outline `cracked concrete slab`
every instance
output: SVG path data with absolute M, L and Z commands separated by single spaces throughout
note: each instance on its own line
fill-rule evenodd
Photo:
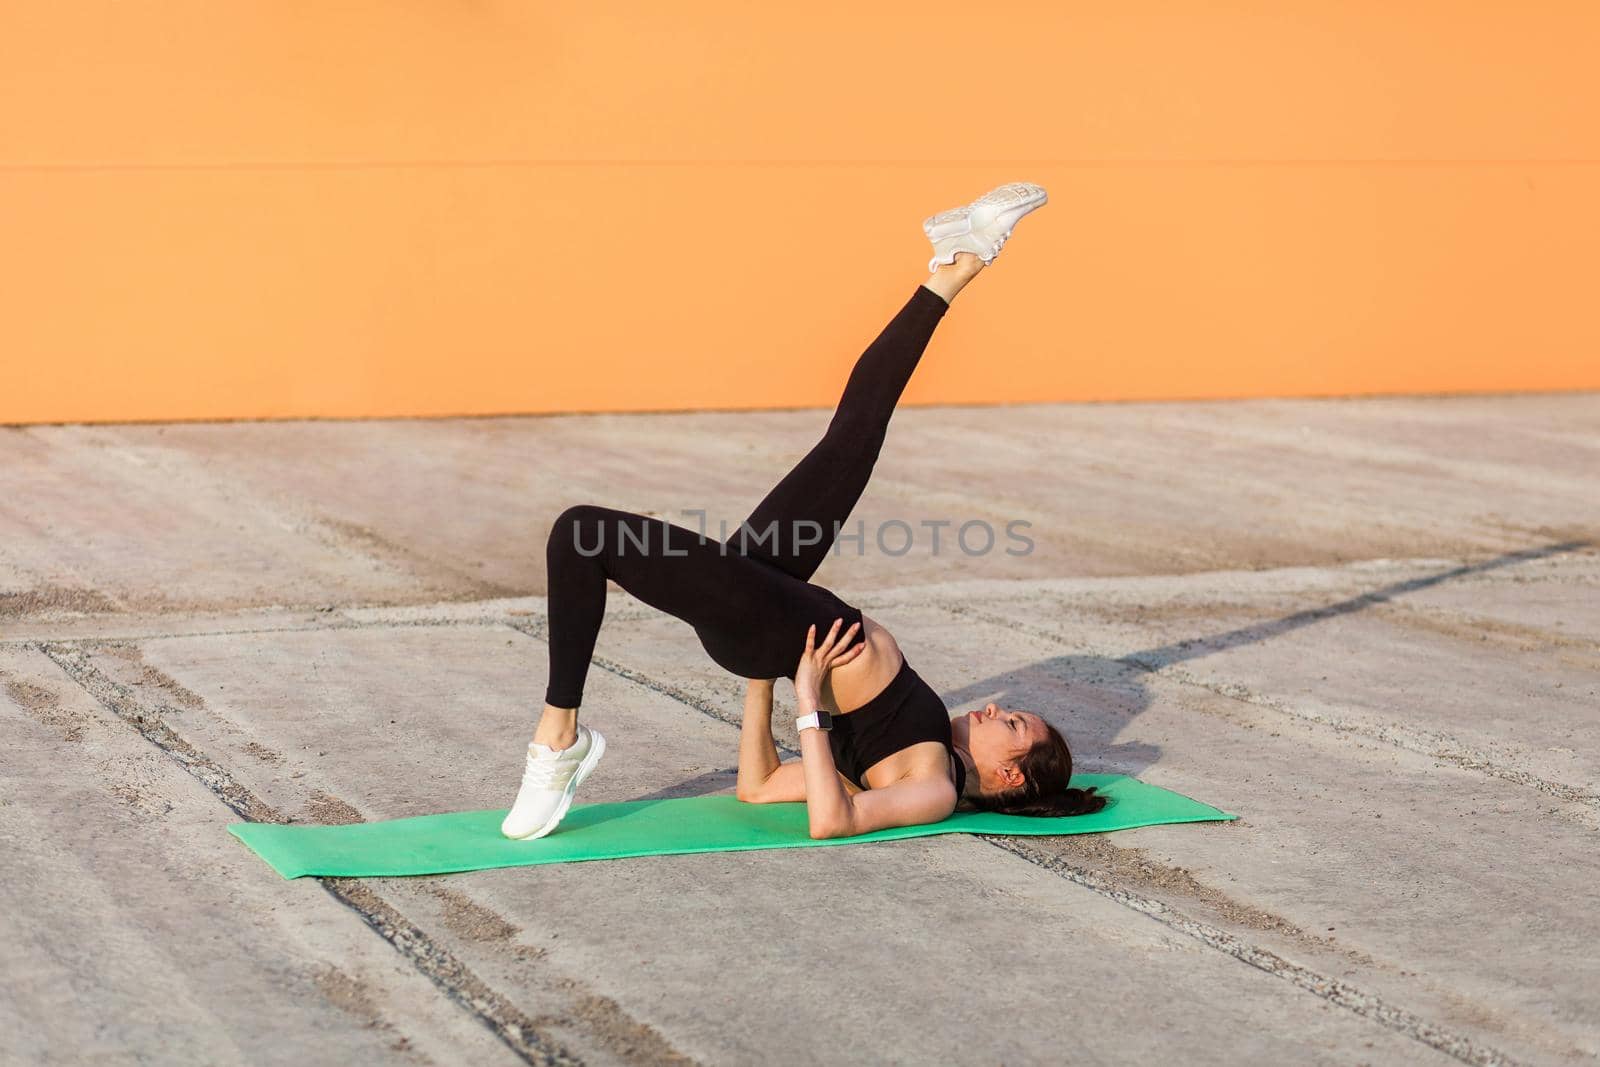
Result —
M 477 959 L 530 949 L 550 975 L 533 986 L 546 994 L 562 981 L 600 990 L 628 1010 L 629 1023 L 679 1053 L 712 1062 L 743 1062 L 807 1042 L 809 1058 L 929 1060 L 978 1033 L 1002 1060 L 1048 1060 L 1061 1038 L 1052 1005 L 1072 1000 L 1097 1021 L 1079 1021 L 1073 1041 L 1094 1059 L 1125 1051 L 1158 1055 L 1167 1037 L 1129 1040 L 1130 988 L 1144 988 L 1176 1028 L 1232 1055 L 1332 1063 L 1380 1049 L 1399 1056 L 1409 1040 L 1357 1016 L 1330 1012 L 1272 977 L 1235 965 L 1134 912 L 981 848 L 953 845 L 962 858 L 949 864 L 945 848 L 839 850 L 798 860 L 787 855 L 662 857 L 661 862 L 485 872 L 471 880 L 415 879 L 376 890 L 414 915 L 421 882 L 444 882 L 490 931 L 482 938 L 446 924 L 429 935 L 477 969 Z M 323 822 L 502 804 L 517 775 L 517 744 L 529 721 L 517 692 L 535 682 L 528 663 L 543 651 L 537 642 L 494 626 L 445 626 L 176 638 L 90 652 L 92 664 L 125 686 L 153 671 L 194 692 L 228 689 L 200 715 L 172 708 L 164 716 L 191 743 L 227 765 L 237 781 L 276 810 Z M 730 726 L 602 670 L 588 689 L 596 720 L 619 741 L 589 793 L 595 800 L 623 799 L 670 788 L 732 766 L 737 736 Z M 846 999 L 826 1036 L 817 1032 L 818 1017 L 789 1010 L 794 1000 L 835 998 L 841 985 L 879 991 L 875 997 Z M 1229 1043 L 1246 1003 L 1265 1003 L 1286 1025 Z M 988 958 L 1000 974 L 1028 974 L 1027 982 L 967 983 L 972 960 Z M 836 898 L 840 885 L 852 888 L 834 908 L 796 908 L 796 901 Z M 637 648 L 646 639 L 619 626 L 612 642 Z M 899 981 L 908 965 L 929 974 L 932 986 Z M 790 929 L 781 951 L 762 932 Z
M 468 419 L 32 427 L 0 431 L 0 463 L 11 491 L 0 503 L 0 565 L 11 570 L 0 595 L 23 607 L 95 610 L 91 593 L 127 610 L 199 611 L 245 606 L 400 603 L 542 594 L 544 530 L 568 503 L 593 502 L 649 513 L 684 524 L 738 522 L 823 430 L 826 411 Z M 969 578 L 1029 579 L 1065 574 L 1147 574 L 1513 550 L 1538 537 L 1594 526 L 1594 397 L 1584 393 L 1506 398 L 1239 401 L 1207 404 L 1027 405 L 997 408 L 908 408 L 898 412 L 877 471 L 856 515 L 869 533 L 861 556 L 852 548 L 823 564 L 817 581 L 863 589 Z M 1002 532 L 999 550 L 974 556 L 950 548 L 952 528 L 935 554 L 933 523 L 983 518 Z M 876 532 L 891 518 L 908 522 L 917 535 L 906 555 L 891 558 L 876 545 Z M 1005 556 L 1004 523 L 1025 520 L 1035 548 L 1026 556 Z
M 1547 396 L 909 409 L 899 414 L 859 519 L 1028 518 L 1038 543 L 1029 557 L 844 552 L 817 575 L 894 630 L 915 665 L 955 708 L 993 699 L 1033 706 L 1066 727 L 1083 768 L 1123 770 L 1241 813 L 1240 822 L 1049 839 L 937 838 L 826 850 L 657 858 L 430 878 L 283 882 L 222 830 L 239 816 L 331 822 L 505 805 L 544 683 L 542 532 L 562 507 L 585 499 L 680 520 L 686 506 L 736 520 L 815 438 L 826 412 L 23 428 L 0 431 L 0 830 L 16 862 L 1 883 L 0 1059 L 646 1063 L 848 1060 L 1585 1063 L 1600 1056 L 1592 907 L 1600 792 L 1594 719 L 1600 647 L 1600 396 Z M 613 592 L 585 711 L 614 744 L 584 800 L 731 790 L 742 685 L 706 660 L 685 627 Z
M 520 1062 L 501 1043 L 437 996 L 437 991 L 370 934 L 362 922 L 317 889 L 260 878 L 254 862 L 229 845 L 224 827 L 237 818 L 174 762 L 127 729 L 37 651 L 0 648 L 0 720 L 6 739 L 0 836 L 8 862 L 0 886 L 0 937 L 6 945 L 0 1003 L 0 1059 L 17 1063 L 126 1062 L 279 1063 L 385 1061 L 422 1064 Z
M 1428 981 L 1405 983 L 1407 994 L 1433 1003 L 1436 1017 L 1474 1030 L 1485 1018 L 1499 1018 L 1496 1044 L 1530 1041 L 1539 1054 L 1582 1058 L 1600 1053 L 1588 990 L 1600 983 L 1596 961 L 1575 948 L 1600 935 L 1585 916 L 1553 904 L 1550 916 L 1530 916 L 1527 900 L 1583 900 L 1600 874 L 1591 842 L 1600 822 L 1595 809 L 1368 736 L 1340 731 L 1192 683 L 1132 669 L 1115 659 L 1077 653 L 1023 627 L 1039 615 L 1036 597 L 986 604 L 963 595 L 958 613 L 943 609 L 937 586 L 920 590 L 919 604 L 865 609 L 898 633 L 916 633 L 920 671 L 956 711 L 988 701 L 1040 711 L 1065 731 L 1086 769 L 1128 772 L 1242 814 L 1242 822 L 1197 833 L 1190 827 L 1153 827 L 1111 836 L 1108 843 L 1161 855 L 1164 867 L 1193 874 L 1265 919 L 1268 928 L 1337 933 L 1334 963 L 1347 976 L 1347 950 L 1378 964 L 1357 972 L 1385 991 L 1394 974 L 1429 975 Z M 671 620 L 647 623 L 657 640 L 635 642 L 635 666 L 675 686 L 692 689 L 700 665 L 669 653 L 644 661 L 645 649 L 667 649 Z M 1503 670 L 1498 680 L 1508 694 L 1526 683 L 1514 670 Z M 1322 647 L 1330 662 L 1341 662 L 1345 649 L 1333 634 Z M 972 620 L 975 604 L 1014 625 Z M 1511 858 L 1523 848 L 1543 861 L 1533 866 Z M 1392 709 L 1399 719 L 1415 714 L 1409 703 Z M 1478 650 L 1464 641 L 1459 654 L 1468 658 Z

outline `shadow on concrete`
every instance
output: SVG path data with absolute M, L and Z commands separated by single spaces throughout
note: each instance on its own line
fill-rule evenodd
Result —
M 662 788 L 654 792 L 629 799 L 637 801 L 661 800 L 706 795 L 731 790 L 736 786 L 737 776 L 737 767 L 719 769 L 706 772 Z
M 1135 774 L 1160 760 L 1160 746 L 1140 742 L 1120 743 L 1115 739 L 1151 702 L 1144 676 L 1171 665 L 1273 638 L 1324 620 L 1361 611 L 1403 595 L 1468 576 L 1593 546 L 1594 542 L 1577 539 L 1516 551 L 1487 560 L 1400 582 L 1329 605 L 1302 610 L 1280 618 L 1116 657 L 1069 655 L 1048 658 L 944 693 L 943 698 L 950 708 L 983 698 L 1004 706 L 1038 711 L 1067 735 L 1075 753 L 1084 753 L 1084 768 Z M 1073 715 L 1067 708 L 1093 708 L 1090 714 Z
M 1280 618 L 1116 657 L 1077 654 L 1052 657 L 941 694 L 948 708 L 976 700 L 993 700 L 1001 706 L 1039 711 L 1070 739 L 1075 755 L 1082 753 L 1082 769 L 1136 774 L 1160 760 L 1160 746 L 1144 742 L 1117 742 L 1117 737 L 1152 701 L 1143 677 L 1174 664 L 1274 638 L 1324 620 L 1357 612 L 1407 594 L 1468 576 L 1594 546 L 1594 542 L 1574 540 L 1525 549 L 1426 576 L 1398 582 L 1326 606 L 1302 610 Z M 635 799 L 652 800 L 701 795 L 732 789 L 736 779 L 736 767 L 709 771 Z M 1074 717 L 1064 709 L 1090 707 L 1096 713 Z

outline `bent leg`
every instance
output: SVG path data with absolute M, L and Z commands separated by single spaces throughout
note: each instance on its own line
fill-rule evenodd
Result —
M 547 544 L 549 671 L 545 703 L 553 708 L 571 710 L 580 706 L 584 684 L 605 611 L 608 578 L 634 597 L 703 631 L 743 635 L 749 642 L 759 642 L 765 624 L 783 602 L 770 568 L 694 531 L 654 518 L 592 505 L 569 507 L 553 524 Z
M 764 559 L 793 576 L 808 581 L 820 565 L 868 483 L 896 406 L 949 303 L 926 285 L 919 285 L 908 301 L 858 359 L 824 437 L 765 497 L 728 543 L 740 552 Z

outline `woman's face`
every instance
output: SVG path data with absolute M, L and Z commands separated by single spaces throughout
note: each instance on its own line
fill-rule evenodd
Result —
M 1047 740 L 1047 728 L 1043 719 L 1032 712 L 1008 711 L 991 702 L 983 708 L 952 719 L 952 739 L 955 745 L 965 748 L 973 758 L 984 792 L 995 792 L 1015 788 L 1023 783 L 1023 777 L 1015 765 L 1034 745 Z

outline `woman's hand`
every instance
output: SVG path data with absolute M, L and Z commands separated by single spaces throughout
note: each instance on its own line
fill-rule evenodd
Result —
M 799 662 L 794 681 L 796 693 L 809 703 L 820 699 L 822 684 L 828 672 L 853 660 L 866 648 L 865 640 L 845 649 L 860 624 L 855 622 L 841 636 L 838 632 L 843 618 L 835 620 L 821 646 L 815 645 L 816 625 L 809 626 L 804 653 Z

